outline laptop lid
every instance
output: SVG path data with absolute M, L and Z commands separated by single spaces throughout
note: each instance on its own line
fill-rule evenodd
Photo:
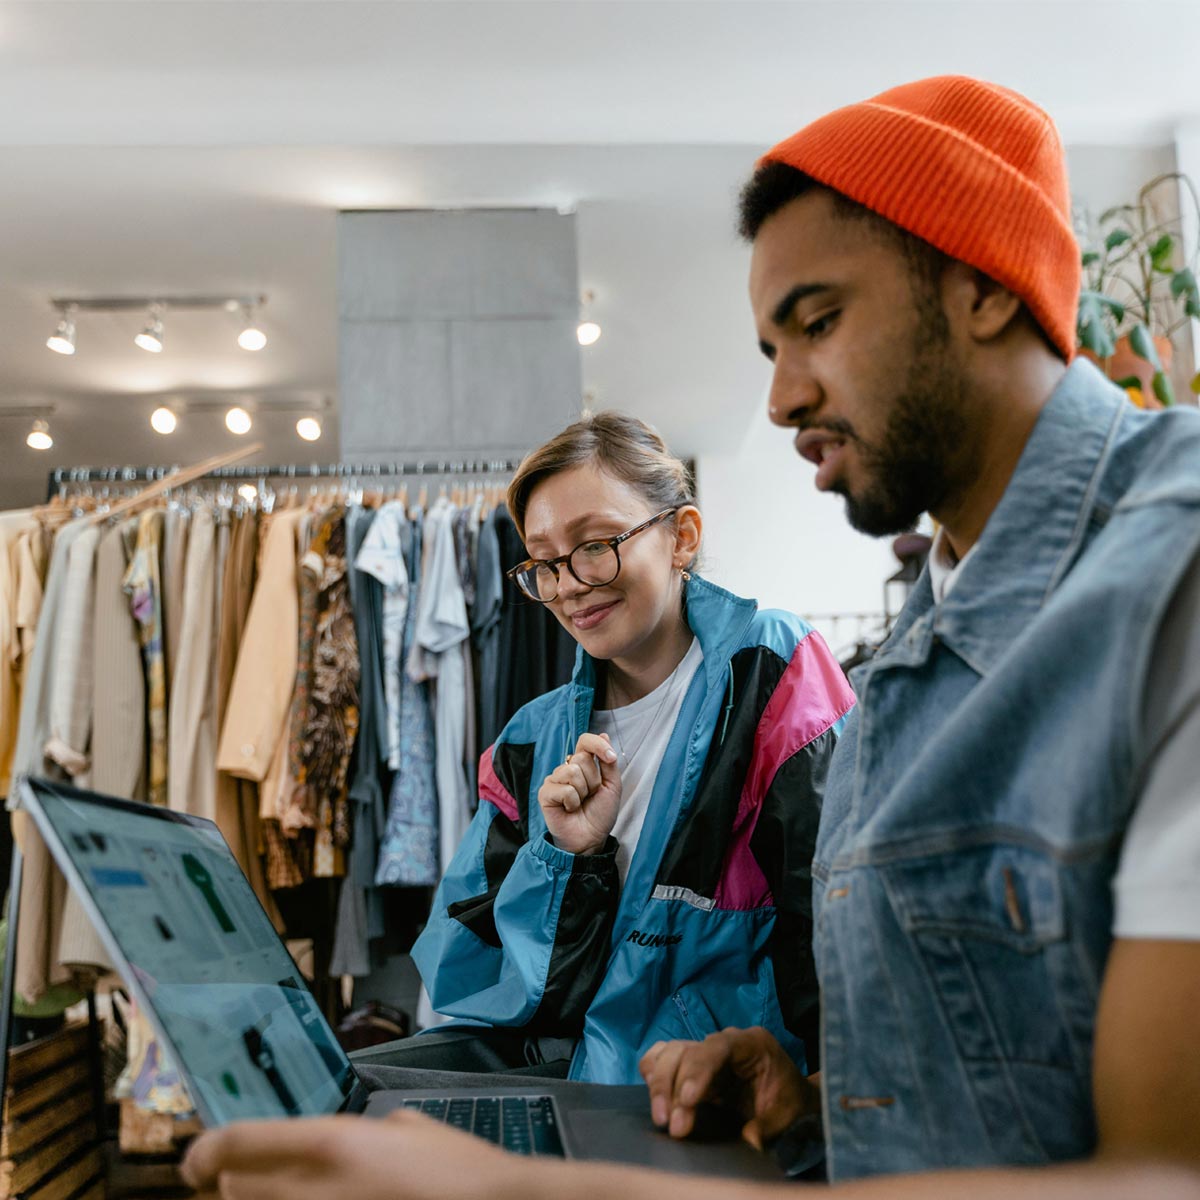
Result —
M 237 1120 L 324 1114 L 363 1107 L 367 1093 L 217 827 L 207 820 L 28 777 L 20 781 L 21 800 L 97 929 L 123 979 L 178 1068 L 201 1120 L 210 1127 Z

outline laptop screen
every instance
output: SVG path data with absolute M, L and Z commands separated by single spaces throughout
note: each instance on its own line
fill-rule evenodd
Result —
M 30 779 L 35 821 L 40 808 L 51 852 L 68 860 L 87 894 L 81 898 L 98 924 L 106 926 L 149 1006 L 170 1043 L 197 1109 L 209 1125 L 244 1119 L 323 1114 L 338 1111 L 357 1080 L 348 1060 L 220 833 L 212 822 L 146 806 L 118 801 Z

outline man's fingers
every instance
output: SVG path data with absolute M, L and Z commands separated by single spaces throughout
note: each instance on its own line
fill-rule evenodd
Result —
M 658 1126 L 667 1127 L 673 1106 L 676 1067 L 690 1043 L 675 1041 L 657 1044 L 641 1061 L 639 1068 L 646 1082 L 650 1096 L 652 1121 Z
M 311 1162 L 322 1161 L 322 1148 L 332 1136 L 329 1127 L 343 1123 L 340 1119 L 332 1118 L 319 1124 L 325 1128 L 315 1129 L 313 1121 L 268 1121 L 239 1123 L 204 1133 L 189 1147 L 180 1168 L 182 1177 L 194 1190 L 215 1189 L 218 1172 L 223 1171 L 261 1171 L 294 1163 L 298 1157 Z
M 219 1190 L 209 1194 L 222 1200 L 309 1200 L 320 1194 L 320 1182 L 299 1177 L 293 1173 L 280 1170 L 267 1173 L 231 1172 L 225 1171 L 220 1174 Z M 312 1190 L 315 1182 L 318 1191 Z
M 718 1078 L 728 1065 L 730 1049 L 728 1040 L 720 1033 L 710 1035 L 701 1043 L 679 1043 L 683 1048 L 673 1066 L 673 1077 L 669 1103 L 668 1130 L 673 1137 L 687 1137 L 694 1127 L 696 1106 L 703 1100 L 719 1098 L 713 1088 Z
M 764 1147 L 764 1140 L 759 1123 L 755 1117 L 746 1122 L 741 1131 L 741 1138 L 761 1153 Z

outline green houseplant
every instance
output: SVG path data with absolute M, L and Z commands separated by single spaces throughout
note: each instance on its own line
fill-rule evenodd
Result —
M 1196 254 L 1184 262 L 1181 216 L 1175 215 L 1174 194 L 1188 203 L 1200 229 L 1200 198 L 1191 180 L 1179 172 L 1159 174 L 1140 189 L 1134 202 L 1107 209 L 1096 220 L 1085 220 L 1082 242 L 1083 283 L 1077 318 L 1077 344 L 1138 401 L 1148 384 L 1159 404 L 1172 405 L 1176 398 L 1167 372 L 1172 336 L 1200 314 Z M 1199 375 L 1192 388 L 1198 390 Z

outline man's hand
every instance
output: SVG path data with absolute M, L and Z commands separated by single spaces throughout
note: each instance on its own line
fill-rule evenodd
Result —
M 652 1120 L 675 1137 L 686 1137 L 694 1127 L 696 1106 L 703 1101 L 723 1103 L 738 1110 L 745 1122 L 741 1137 L 759 1149 L 786 1130 L 797 1118 L 820 1109 L 820 1089 L 804 1078 L 776 1040 L 764 1028 L 728 1029 L 708 1036 L 703 1042 L 676 1041 L 655 1043 L 643 1057 L 638 1067 L 650 1090 Z
M 548 830 L 559 848 L 575 854 L 593 854 L 603 848 L 616 820 L 621 796 L 621 781 L 616 754 L 606 735 L 585 733 L 578 740 L 575 752 L 544 781 L 537 795 Z
M 528 1169 L 522 1160 L 483 1141 L 415 1113 L 400 1111 L 380 1120 L 348 1116 L 241 1123 L 204 1133 L 189 1149 L 180 1169 L 184 1179 L 200 1196 L 234 1200 L 328 1200 L 331 1196 L 357 1200 L 459 1200 L 466 1195 L 508 1196 L 517 1185 L 528 1191 Z

